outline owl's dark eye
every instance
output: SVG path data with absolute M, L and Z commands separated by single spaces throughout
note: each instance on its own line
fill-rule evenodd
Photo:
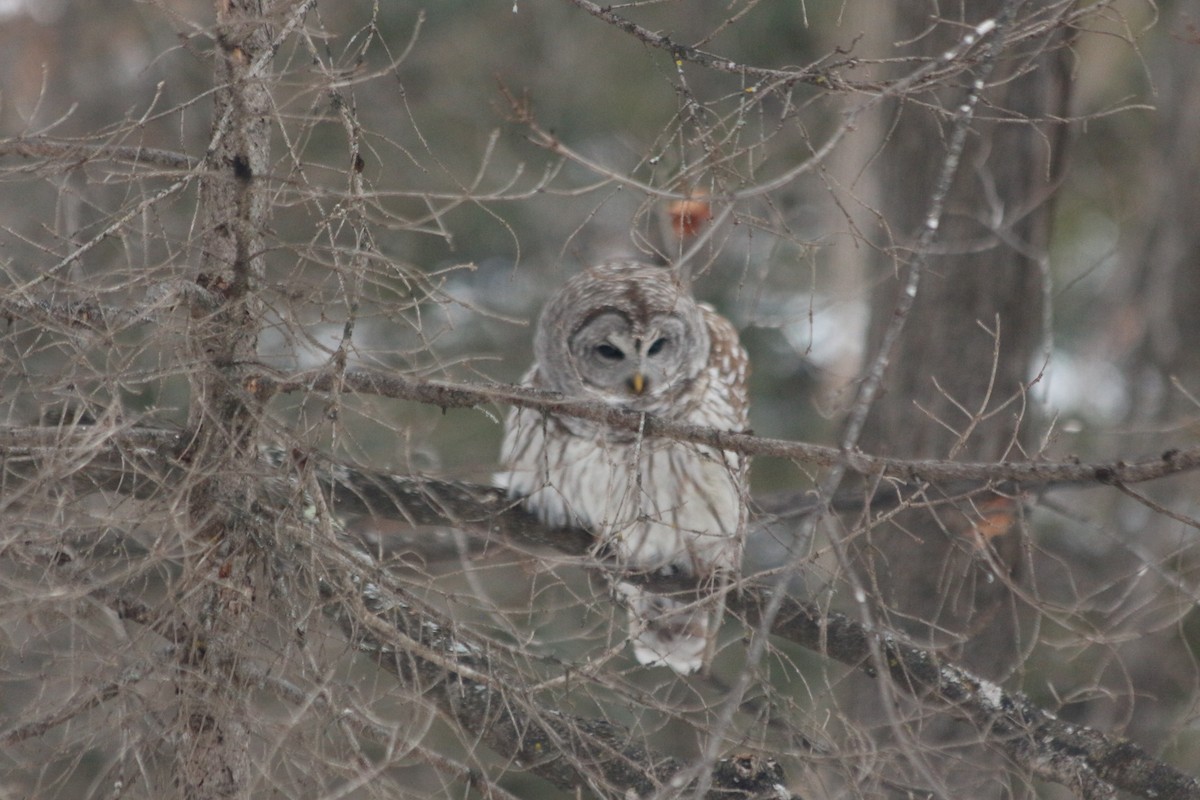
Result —
M 601 343 L 596 347 L 596 351 L 603 359 L 611 361 L 618 361 L 624 359 L 624 353 L 619 349 L 608 343 Z
M 647 356 L 654 356 L 661 352 L 666 345 L 668 341 L 666 337 L 660 337 L 650 345 L 647 351 Z

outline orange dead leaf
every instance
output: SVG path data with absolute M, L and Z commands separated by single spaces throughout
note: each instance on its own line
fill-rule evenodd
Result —
M 689 199 L 673 201 L 667 208 L 674 234 L 681 239 L 694 237 L 712 217 L 711 205 L 706 198 L 706 192 L 695 192 Z
M 1015 498 L 995 496 L 987 500 L 977 502 L 976 507 L 980 515 L 979 519 L 975 520 L 972 530 L 981 543 L 986 543 L 1009 532 L 1016 521 L 1017 503 Z

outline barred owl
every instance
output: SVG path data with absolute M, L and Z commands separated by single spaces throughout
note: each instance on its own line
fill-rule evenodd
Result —
M 576 525 L 589 529 L 627 570 L 658 571 L 715 579 L 739 567 L 744 520 L 744 461 L 734 454 L 699 445 L 617 431 L 593 422 L 527 409 L 514 409 L 507 418 L 498 483 L 549 526 Z M 748 360 L 732 324 L 709 307 L 696 302 L 668 268 L 623 261 L 594 267 L 571 279 L 550 301 L 539 318 L 534 345 L 536 363 L 524 379 L 527 385 L 654 415 L 663 419 L 729 430 L 743 430 L 746 425 Z M 618 586 L 629 608 L 635 657 L 643 664 L 668 666 L 685 675 L 701 667 L 713 633 L 714 599 L 685 604 L 623 583 Z

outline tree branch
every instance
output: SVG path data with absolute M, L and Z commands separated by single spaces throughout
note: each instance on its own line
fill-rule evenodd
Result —
M 329 562 L 323 574 L 342 574 L 339 591 L 326 584 L 322 591 L 333 616 L 356 644 L 389 670 L 417 686 L 436 687 L 442 704 L 472 730 L 490 730 L 482 722 L 498 726 L 488 740 L 495 747 L 515 747 L 509 754 L 560 785 L 578 785 L 581 763 L 599 765 L 613 785 L 645 788 L 648 778 L 630 764 L 660 764 L 652 779 L 664 781 L 680 766 L 630 747 L 627 733 L 605 722 L 567 721 L 546 712 L 534 716 L 528 699 L 490 695 L 510 685 L 479 644 L 466 641 L 446 623 L 423 624 L 436 617 L 390 587 L 379 588 L 385 577 L 367 556 L 317 548 Z M 1062 722 L 1018 692 L 1010 692 L 941 660 L 937 653 L 902 642 L 892 634 L 872 631 L 846 617 L 786 597 L 770 632 L 872 675 L 886 672 L 901 691 L 933 702 L 950 715 L 989 733 L 988 739 L 1036 776 L 1067 785 L 1091 797 L 1106 783 L 1150 798 L 1199 798 L 1200 782 L 1151 757 L 1134 744 L 1082 726 Z M 481 531 L 523 548 L 548 546 L 569 555 L 586 556 L 595 541 L 585 530 L 545 528 L 494 488 L 419 476 L 400 476 L 327 464 L 316 456 L 291 454 L 291 471 L 285 463 L 273 482 L 294 486 L 296 469 L 315 469 L 319 484 L 328 489 L 332 507 L 341 512 L 368 513 L 421 525 L 450 525 Z M 73 473 L 87 476 L 86 485 L 137 493 L 149 477 L 155 486 L 169 480 L 189 439 L 184 433 L 97 425 L 72 428 L 0 428 L 0 457 L 6 470 L 80 459 Z M 748 581 L 727 604 L 750 624 L 758 623 L 771 595 Z M 1116 464 L 1111 482 L 1127 483 L 1152 471 L 1151 464 Z M 649 575 L 632 578 L 660 590 L 677 590 L 687 580 Z M 565 747 L 579 759 L 554 759 L 543 765 L 535 757 L 539 747 Z M 775 767 L 754 772 L 759 789 L 770 785 Z M 879 648 L 884 664 L 876 664 L 870 655 L 872 643 Z M 362 624 L 364 611 L 387 626 Z M 476 705 L 462 700 L 481 695 L 492 701 Z M 503 719 L 491 717 L 499 707 L 507 710 Z M 1094 475 L 1097 466 L 1073 465 Z M 276 451 L 276 466 L 288 459 Z M 1158 461 L 1177 465 L 1173 457 Z
M 1012 482 L 996 488 L 1008 492 L 1047 486 L 1127 485 L 1151 481 L 1200 468 L 1200 446 L 1167 450 L 1157 457 L 1094 463 L 1046 462 L 963 463 L 943 460 L 904 460 L 858 453 L 844 455 L 834 448 L 674 423 L 648 416 L 642 429 L 639 414 L 591 402 L 566 400 L 553 393 L 507 385 L 484 386 L 418 380 L 348 369 L 345 389 L 422 402 L 446 408 L 461 408 L 503 402 L 607 424 L 614 429 L 702 444 L 747 455 L 785 457 L 820 467 L 844 462 L 849 469 L 866 476 L 888 476 L 914 486 L 926 481 Z M 88 474 L 97 488 L 119 488 L 121 481 L 155 474 L 161 480 L 191 438 L 188 432 L 135 427 L 128 422 L 89 426 L 0 426 L 0 457 L 13 466 L 58 456 L 87 457 L 93 468 Z M 341 510 L 353 513 L 383 513 L 398 508 L 412 524 L 464 524 L 481 521 L 524 528 L 528 516 L 511 507 L 496 488 L 419 475 L 396 476 L 345 465 L 332 465 L 333 476 L 345 481 L 333 498 Z M 813 498 L 800 492 L 782 492 L 762 497 L 763 515 L 782 516 L 799 507 L 803 512 L 812 507 Z M 306 386 L 317 391 L 328 390 L 333 379 L 323 377 Z M 257 392 L 264 379 L 252 378 L 246 382 Z M 132 468 L 139 464 L 148 471 L 141 473 Z
M 685 44 L 674 42 L 668 36 L 654 32 L 612 11 L 611 6 L 602 6 L 587 0 L 568 0 L 575 6 L 634 37 L 645 44 L 669 52 L 676 63 L 690 62 L 713 70 L 737 75 L 756 80 L 774 82 L 799 82 L 834 91 L 846 91 L 878 86 L 874 83 L 847 81 L 841 78 L 837 69 L 854 66 L 858 63 L 857 59 L 849 59 L 820 67 L 815 65 L 803 68 L 783 70 L 758 67 L 742 64 Z
M 813 606 L 787 598 L 771 630 L 775 634 L 875 676 L 881 671 L 870 656 L 871 640 L 875 640 L 884 656 L 883 670 L 904 693 L 934 702 L 952 716 L 971 723 L 1019 764 L 1040 778 L 1069 786 L 1085 797 L 1093 797 L 1097 780 L 1148 798 L 1200 799 L 1200 781 L 1148 755 L 1135 744 L 1085 726 L 1066 723 L 1030 701 L 1023 693 L 1004 689 L 941 659 L 936 652 L 905 644 L 891 634 L 871 631 L 839 613 L 823 612 Z M 732 609 L 745 613 L 751 623 L 758 621 L 765 599 L 752 590 L 729 602 Z
M 0 157 L 11 155 L 52 159 L 60 169 L 64 163 L 76 166 L 95 160 L 105 160 L 126 163 L 137 166 L 153 166 L 168 170 L 191 171 L 200 163 L 185 154 L 154 148 L 105 144 L 95 144 L 70 140 L 58 140 L 45 137 L 26 138 L 15 138 L 0 142 Z
M 0 297 L 0 313 L 10 320 L 21 319 L 50 328 L 57 325 L 77 330 L 100 333 L 108 333 L 158 321 L 163 311 L 179 305 L 205 313 L 217 310 L 219 303 L 211 292 L 192 281 L 175 280 L 161 283 L 147 291 L 145 299 L 129 307 L 113 306 L 90 301 L 58 301 L 32 294 L 21 296 L 15 293 Z
M 503 672 L 483 645 L 391 583 L 370 558 L 321 541 L 315 548 L 321 574 L 331 576 L 319 583 L 326 610 L 358 650 L 424 696 L 433 700 L 463 731 L 476 731 L 495 752 L 564 789 L 588 788 L 605 797 L 649 796 L 667 785 L 682 793 L 688 787 L 671 782 L 683 767 L 678 759 L 640 747 L 629 729 L 606 720 L 576 717 L 546 706 L 519 688 L 529 684 Z M 703 796 L 716 800 L 729 798 L 788 797 L 779 765 L 767 758 L 739 756 L 719 762 L 712 772 L 712 789 Z
M 1015 481 L 1027 486 L 1075 483 L 1134 483 L 1148 481 L 1200 467 L 1200 446 L 1167 450 L 1157 458 L 1089 464 L 1074 462 L 959 462 L 936 459 L 912 460 L 889 458 L 823 446 L 677 423 L 595 402 L 569 399 L 553 392 L 502 384 L 465 384 L 421 379 L 356 367 L 337 374 L 326 372 L 282 378 L 263 375 L 253 379 L 252 390 L 268 395 L 278 392 L 317 391 L 353 392 L 414 401 L 449 409 L 500 403 L 589 420 L 614 430 L 695 443 L 745 455 L 785 458 L 820 467 L 839 465 L 862 475 L 893 477 L 907 482 L 971 480 Z
M 868 62 L 858 57 L 848 57 L 838 61 L 796 68 L 776 69 L 745 64 L 674 41 L 669 36 L 652 31 L 613 11 L 611 6 L 597 4 L 591 0 L 567 0 L 573 5 L 649 46 L 669 52 L 678 67 L 687 62 L 715 71 L 736 75 L 763 83 L 784 84 L 802 83 L 830 91 L 891 94 L 928 83 L 945 83 L 958 71 L 972 67 L 980 58 L 972 49 L 980 38 L 968 34 L 960 45 L 932 62 L 924 63 L 910 76 L 894 81 L 866 80 L 855 81 L 842 77 L 842 71 L 855 69 Z M 1024 41 L 1042 39 L 1048 31 L 1075 21 L 1086 13 L 1096 14 L 1096 7 L 1078 9 L 1072 0 L 1057 3 L 1058 11 L 1049 13 L 1035 12 L 1007 33 L 1000 46 L 1007 50 Z
M 937 652 L 905 644 L 891 634 L 875 632 L 841 614 L 825 612 L 812 605 L 785 597 L 769 632 L 875 676 L 881 671 L 871 656 L 872 643 L 877 646 L 894 685 L 907 694 L 934 702 L 949 715 L 974 725 L 1012 759 L 1038 777 L 1065 785 L 1086 797 L 1106 797 L 1105 783 L 1148 797 L 1180 799 L 1200 797 L 1200 781 L 1150 756 L 1136 745 L 1084 726 L 1068 724 L 1035 705 L 1022 693 L 1005 690 L 941 659 Z M 516 539 L 520 545 L 552 545 L 573 556 L 585 552 L 591 537 L 581 531 L 545 530 L 530 516 L 504 503 L 497 490 L 422 480 L 414 482 L 391 476 L 355 474 L 340 468 L 339 481 L 351 481 L 357 498 L 374 490 L 383 492 L 368 503 L 378 513 L 382 501 L 400 501 L 403 516 L 433 524 L 438 513 L 446 514 L 439 522 L 456 525 L 473 518 L 478 524 L 490 519 L 499 523 L 489 529 Z M 760 622 L 771 593 L 754 584 L 742 586 L 739 595 L 726 601 L 731 611 L 743 614 L 750 625 Z M 661 589 L 676 588 L 680 580 L 640 576 L 647 585 Z

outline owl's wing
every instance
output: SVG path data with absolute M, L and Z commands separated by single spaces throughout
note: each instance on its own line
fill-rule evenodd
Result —
M 700 403 L 701 418 L 692 420 L 699 424 L 731 430 L 743 430 L 747 428 L 749 399 L 748 384 L 750 368 L 748 355 L 740 342 L 738 332 L 731 322 L 707 304 L 699 304 L 707 326 L 710 339 L 710 354 L 706 368 L 707 388 L 706 395 Z
M 512 407 L 506 417 L 500 456 L 501 469 L 493 474 L 493 485 L 506 490 L 507 495 L 512 498 L 526 498 L 525 506 L 547 525 L 558 526 L 577 524 L 566 496 L 550 479 L 548 437 L 561 441 L 565 433 L 559 420 L 534 409 Z M 534 388 L 542 388 L 542 381 L 536 364 L 522 379 L 522 385 Z
M 528 468 L 537 452 L 544 448 L 544 432 L 537 423 L 539 414 L 533 410 L 512 406 L 506 416 L 500 454 L 501 469 L 493 475 L 493 484 L 499 488 L 508 489 L 510 497 L 528 495 L 533 489 L 522 484 L 526 482 L 521 476 Z M 521 379 L 520 386 L 538 389 L 541 380 L 536 363 Z

